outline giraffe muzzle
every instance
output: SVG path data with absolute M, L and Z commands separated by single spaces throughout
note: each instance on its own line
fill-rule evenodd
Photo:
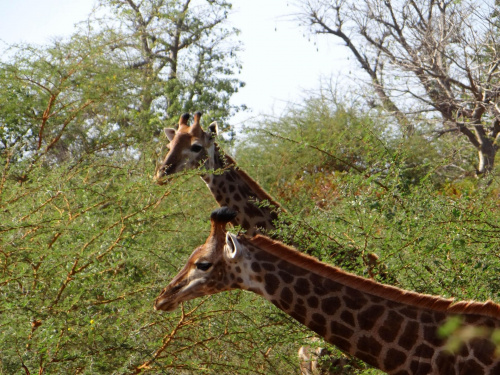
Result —
M 167 312 L 170 312 L 176 310 L 178 306 L 178 302 L 173 301 L 169 301 L 166 299 L 161 299 L 161 297 L 158 297 L 155 302 L 154 307 L 155 310 L 159 310 Z
M 163 185 L 169 182 L 169 178 L 174 172 L 174 170 L 173 165 L 168 165 L 165 167 L 158 168 L 155 174 L 154 179 L 155 183 L 159 185 Z

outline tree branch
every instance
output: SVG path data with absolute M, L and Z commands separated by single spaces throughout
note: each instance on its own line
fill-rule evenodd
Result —
M 404 126 L 408 133 L 412 132 L 413 128 L 407 118 L 403 113 L 384 91 L 383 86 L 380 82 L 376 72 L 370 65 L 367 58 L 361 55 L 361 54 L 352 41 L 341 29 L 341 23 L 339 20 L 339 27 L 335 30 L 329 27 L 324 20 L 320 17 L 316 11 L 312 11 L 310 15 L 311 22 L 320 25 L 323 29 L 323 31 L 317 31 L 318 34 L 325 33 L 334 35 L 342 39 L 354 55 L 360 64 L 362 68 L 370 77 L 372 82 L 372 86 L 379 97 L 380 98 L 385 109 L 394 114 L 400 124 Z M 339 19 L 340 15 L 337 15 L 337 19 Z

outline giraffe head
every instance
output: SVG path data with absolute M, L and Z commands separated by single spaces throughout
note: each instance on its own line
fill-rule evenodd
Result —
M 236 212 L 231 210 L 226 207 L 222 207 L 212 212 L 211 217 L 211 232 L 205 244 L 195 249 L 189 258 L 185 266 L 156 299 L 154 306 L 156 310 L 172 311 L 182 302 L 202 296 L 209 295 L 235 288 L 228 276 L 228 270 L 237 260 L 241 252 L 239 243 L 235 235 L 226 231 L 226 224 L 236 217 Z
M 214 155 L 215 140 L 218 130 L 216 121 L 210 124 L 207 131 L 203 131 L 200 124 L 201 112 L 195 112 L 193 125 L 189 126 L 188 121 L 190 116 L 187 112 L 181 116 L 179 122 L 179 126 L 177 130 L 170 128 L 164 129 L 165 134 L 170 143 L 167 145 L 169 151 L 164 160 L 159 166 L 156 171 L 155 180 L 161 184 L 165 182 L 165 177 L 184 170 L 195 169 L 201 166 L 208 168 L 207 162 Z

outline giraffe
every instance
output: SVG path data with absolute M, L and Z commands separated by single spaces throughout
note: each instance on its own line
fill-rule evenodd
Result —
M 218 131 L 217 122 L 212 122 L 205 132 L 200 126 L 201 112 L 195 112 L 193 125 L 188 125 L 190 116 L 187 112 L 180 117 L 178 130 L 171 128 L 164 129 L 165 135 L 170 142 L 167 146 L 169 150 L 162 163 L 157 167 L 154 178 L 158 184 L 164 184 L 168 182 L 170 176 L 181 171 L 200 168 L 206 172 L 201 177 L 219 205 L 228 207 L 237 212 L 232 224 L 240 227 L 245 230 L 247 235 L 266 234 L 275 229 L 279 212 L 287 212 L 264 189 L 243 170 L 237 166 L 235 161 L 228 155 L 224 153 L 215 141 Z M 396 281 L 391 276 L 387 274 L 385 265 L 379 263 L 377 254 L 369 253 L 362 255 L 371 278 L 377 274 L 385 280 Z M 344 254 L 345 265 L 361 254 L 356 253 L 351 249 Z M 337 252 L 340 250 L 335 248 L 332 252 Z
M 218 127 L 216 122 L 212 122 L 205 132 L 200 126 L 201 112 L 195 112 L 192 126 L 187 125 L 190 118 L 189 112 L 180 116 L 178 129 L 168 128 L 163 130 L 170 143 L 168 145 L 169 151 L 157 169 L 155 175 L 156 183 L 165 184 L 169 176 L 182 171 L 202 167 L 206 172 L 201 177 L 220 206 L 225 206 L 229 207 L 238 213 L 232 221 L 232 225 L 239 226 L 245 230 L 247 235 L 251 236 L 276 229 L 275 222 L 278 218 L 278 213 L 285 211 L 263 188 L 244 171 L 237 166 L 235 161 L 228 155 L 224 153 L 215 141 L 218 134 Z M 327 352 L 327 348 L 312 348 L 308 344 L 299 348 L 299 353 L 304 353 L 316 350 Z M 317 357 L 313 357 L 306 364 L 313 367 L 320 367 Z M 299 354 L 300 362 L 304 362 L 301 355 Z M 218 170 L 224 171 L 221 173 L 212 173 Z M 268 205 L 261 205 L 266 201 Z
M 236 165 L 236 163 L 229 155 L 225 154 L 215 141 L 218 134 L 218 127 L 216 122 L 212 122 L 204 132 L 200 122 L 202 113 L 198 111 L 194 115 L 194 121 L 192 125 L 188 125 L 190 114 L 186 113 L 180 117 L 178 129 L 168 128 L 163 130 L 170 143 L 168 145 L 169 151 L 155 172 L 155 179 L 158 184 L 165 184 L 168 180 L 169 176 L 182 171 L 201 167 L 205 172 L 201 177 L 220 206 L 226 206 L 237 212 L 236 217 L 232 220 L 232 224 L 245 230 L 248 236 L 267 233 L 277 228 L 275 224 L 279 212 L 287 212 L 263 188 L 244 171 Z M 377 263 L 377 254 L 366 254 L 366 261 L 368 272 L 372 277 L 377 273 L 385 280 L 387 275 L 384 265 Z M 315 349 L 308 345 L 300 347 L 299 352 L 308 352 Z M 344 257 L 346 265 L 356 254 L 352 252 Z M 313 358 L 310 362 L 311 366 L 319 366 L 317 359 Z M 325 351 L 325 348 L 317 348 Z M 213 171 L 224 171 L 217 173 Z
M 172 311 L 182 302 L 198 297 L 234 289 L 252 290 L 347 354 L 354 356 L 391 375 L 426 375 L 430 374 L 463 375 L 491 375 L 500 374 L 500 349 L 495 345 L 493 335 L 500 331 L 500 306 L 491 301 L 486 302 L 458 301 L 420 294 L 386 285 L 348 273 L 262 235 L 257 235 L 252 238 L 227 232 L 226 226 L 237 214 L 224 206 L 211 213 L 211 232 L 205 244 L 195 249 L 184 267 L 156 299 L 154 306 L 156 310 Z M 457 325 L 457 332 L 463 332 L 463 339 L 459 348 L 453 351 L 447 346 L 447 340 L 439 334 L 439 328 L 450 321 Z
M 164 130 L 165 134 L 170 142 L 168 146 L 169 151 L 164 160 L 156 170 L 155 179 L 158 184 L 165 184 L 169 176 L 184 170 L 195 169 L 201 166 L 206 172 L 201 176 L 220 206 L 227 206 L 239 213 L 232 220 L 232 224 L 241 226 L 249 236 L 275 229 L 275 222 L 281 209 L 280 205 L 255 181 L 245 172 L 236 166 L 235 161 L 228 155 L 224 153 L 215 141 L 218 131 L 217 123 L 213 122 L 208 127 L 207 131 L 203 131 L 200 124 L 201 112 L 195 112 L 193 126 L 188 125 L 190 116 L 187 112 L 180 117 L 178 130 L 169 128 Z

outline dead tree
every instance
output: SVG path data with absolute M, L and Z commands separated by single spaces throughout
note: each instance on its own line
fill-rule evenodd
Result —
M 377 104 L 394 116 L 404 132 L 410 136 L 419 120 L 435 124 L 434 133 L 438 136 L 449 133 L 461 134 L 478 152 L 476 175 L 486 174 L 492 170 L 500 141 L 500 85 L 499 81 L 500 49 L 500 16 L 495 4 L 498 0 L 482 1 L 426 0 L 422 1 L 408 0 L 299 0 L 302 21 L 306 18 L 308 27 L 313 34 L 334 36 L 345 44 L 369 78 L 369 82 L 378 99 Z

